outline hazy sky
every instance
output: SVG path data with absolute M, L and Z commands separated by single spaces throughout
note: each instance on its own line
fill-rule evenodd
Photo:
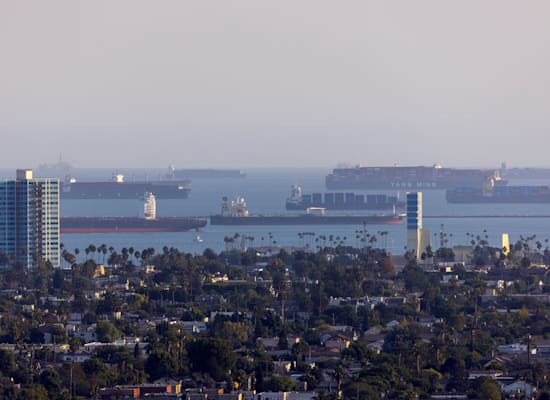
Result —
M 270 1 L 98 0 L 88 1 L 0 0 L 0 167 L 33 166 L 62 158 L 77 167 L 164 167 L 171 164 L 181 167 L 319 166 L 331 168 L 340 163 L 372 165 L 425 164 L 496 166 L 506 160 L 509 166 L 549 166 L 550 121 L 550 1 L 484 0 Z

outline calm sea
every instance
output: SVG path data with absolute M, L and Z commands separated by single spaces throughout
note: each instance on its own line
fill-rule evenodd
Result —
M 244 195 L 251 213 L 276 214 L 285 214 L 285 201 L 293 184 L 300 184 L 305 193 L 325 191 L 324 178 L 330 169 L 247 169 L 245 179 L 193 179 L 190 198 L 179 200 L 157 200 L 157 215 L 162 216 L 206 216 L 220 212 L 222 196 Z M 139 250 L 150 247 L 160 250 L 163 246 L 174 247 L 197 255 L 209 247 L 219 252 L 225 248 L 224 237 L 237 234 L 254 237 L 254 245 L 265 245 L 298 246 L 313 242 L 314 238 L 321 235 L 337 237 L 349 245 L 358 246 L 357 232 L 364 227 L 351 225 L 333 226 L 285 226 L 229 227 L 208 225 L 201 232 L 108 234 L 63 234 L 62 241 L 68 250 L 83 249 L 90 244 L 98 245 L 104 243 L 117 249 L 132 247 Z M 469 240 L 466 234 L 487 235 L 491 245 L 500 246 L 501 233 L 509 233 L 511 241 L 517 241 L 521 235 L 535 235 L 541 242 L 550 237 L 550 218 L 525 218 L 424 218 L 424 227 L 430 230 L 435 246 L 439 246 L 439 234 L 442 228 L 451 245 L 466 244 Z M 520 205 L 477 204 L 459 205 L 446 203 L 444 190 L 424 191 L 424 215 L 550 215 L 550 204 Z M 140 200 L 61 200 L 61 216 L 128 216 L 143 215 L 143 206 Z M 379 238 L 378 245 L 398 254 L 403 252 L 406 238 L 405 225 L 367 225 L 368 233 L 388 232 Z M 72 171 L 79 180 L 110 179 L 114 170 L 102 169 L 81 170 Z M 125 175 L 127 180 L 155 179 L 164 174 L 165 170 L 133 170 L 117 170 Z M 509 182 L 513 184 L 548 185 L 550 181 L 537 181 Z M 12 177 L 16 171 L 0 170 L 4 177 Z M 302 239 L 300 233 L 311 232 Z M 195 241 L 198 234 L 202 238 L 202 242 Z M 384 193 L 382 190 L 369 193 Z M 395 192 L 384 192 L 395 196 Z M 399 193 L 400 197 L 404 199 L 404 193 Z

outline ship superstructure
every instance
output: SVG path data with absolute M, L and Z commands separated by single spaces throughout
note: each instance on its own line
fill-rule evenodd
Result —
M 155 220 L 156 218 L 156 199 L 153 193 L 149 192 L 146 192 L 144 198 L 145 196 L 144 207 L 144 218 L 147 220 Z
M 233 200 L 229 201 L 228 197 L 224 196 L 222 199 L 222 208 L 221 215 L 228 217 L 248 217 L 249 215 L 245 198 L 243 196 L 237 195 Z

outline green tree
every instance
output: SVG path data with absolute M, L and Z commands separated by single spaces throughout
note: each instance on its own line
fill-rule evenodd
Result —
M 0 371 L 3 375 L 8 376 L 15 370 L 16 366 L 14 354 L 11 351 L 3 349 L 0 349 Z
M 50 398 L 48 392 L 44 386 L 35 384 L 28 387 L 23 388 L 19 394 L 17 399 L 24 400 L 49 400 Z
M 296 389 L 296 384 L 290 377 L 282 376 L 273 376 L 272 378 L 264 382 L 264 390 L 275 392 L 284 391 L 282 392 L 295 391 Z
M 122 333 L 118 330 L 114 324 L 108 321 L 102 321 L 97 322 L 96 332 L 98 340 L 101 342 L 112 342 L 122 336 Z
M 17 392 L 15 384 L 11 378 L 0 376 L 0 398 L 7 399 L 16 399 L 17 397 Z
M 82 367 L 85 373 L 89 375 L 96 375 L 103 374 L 107 373 L 107 367 L 103 361 L 98 358 L 95 357 L 85 361 L 82 363 Z
M 210 336 L 214 337 L 223 338 L 231 342 L 234 348 L 238 347 L 242 345 L 248 341 L 249 333 L 249 327 L 243 322 L 234 322 L 227 320 L 223 317 L 217 316 L 214 321 L 209 330 Z
M 57 371 L 53 369 L 45 369 L 41 374 L 39 378 L 40 383 L 46 390 L 48 394 L 48 399 L 58 399 L 61 395 L 62 389 L 61 380 L 59 375 Z
M 208 373 L 212 378 L 218 381 L 227 379 L 229 371 L 233 369 L 236 361 L 230 342 L 220 339 L 207 338 L 203 339 L 199 339 L 188 344 L 188 355 L 192 371 L 204 373 Z
M 168 352 L 164 350 L 160 349 L 155 349 L 149 356 L 145 364 L 145 370 L 152 380 L 155 380 L 164 377 L 170 377 L 175 375 L 178 371 L 178 363 L 176 358 Z
M 501 400 L 501 396 L 498 384 L 496 381 L 488 377 L 482 377 L 477 379 L 472 383 L 472 387 L 470 393 L 474 395 L 479 399 L 496 400 Z

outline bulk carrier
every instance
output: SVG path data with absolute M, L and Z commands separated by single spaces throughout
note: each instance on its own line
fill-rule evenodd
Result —
M 397 196 L 388 196 L 384 194 L 362 194 L 337 192 L 333 193 L 323 193 L 302 194 L 302 188 L 298 185 L 292 185 L 291 194 L 286 201 L 286 210 L 306 210 L 312 207 L 326 208 L 328 210 L 384 210 L 403 209 L 405 205 L 405 201 L 400 201 Z
M 404 166 L 370 167 L 337 168 L 325 177 L 326 188 L 330 190 L 339 189 L 359 189 L 368 190 L 372 189 L 403 190 L 409 191 L 414 190 L 443 189 L 464 186 L 481 186 L 487 178 L 499 178 L 497 170 L 445 168 L 438 164 L 431 166 Z
M 306 210 L 307 214 L 264 215 L 260 214 L 250 214 L 247 208 L 245 199 L 240 195 L 230 202 L 226 196 L 222 200 L 222 213 L 219 215 L 210 216 L 210 225 L 330 225 L 393 224 L 401 224 L 404 216 L 395 214 L 387 215 L 343 215 L 341 214 L 327 215 L 324 208 L 311 207 Z
M 156 217 L 156 201 L 155 196 L 151 193 L 146 193 L 144 205 L 144 218 L 136 217 L 60 217 L 60 232 L 65 234 L 76 233 L 121 233 L 144 232 L 183 232 L 191 230 L 199 230 L 207 225 L 207 219 L 203 218 L 187 217 Z
M 143 198 L 144 193 L 149 192 L 154 193 L 158 198 L 167 199 L 183 199 L 188 197 L 191 190 L 190 184 L 191 180 L 143 181 L 136 181 L 126 182 L 122 174 L 113 175 L 113 179 L 109 181 L 77 182 L 75 178 L 68 176 L 62 186 L 61 195 L 62 198 L 76 199 L 126 199 Z

